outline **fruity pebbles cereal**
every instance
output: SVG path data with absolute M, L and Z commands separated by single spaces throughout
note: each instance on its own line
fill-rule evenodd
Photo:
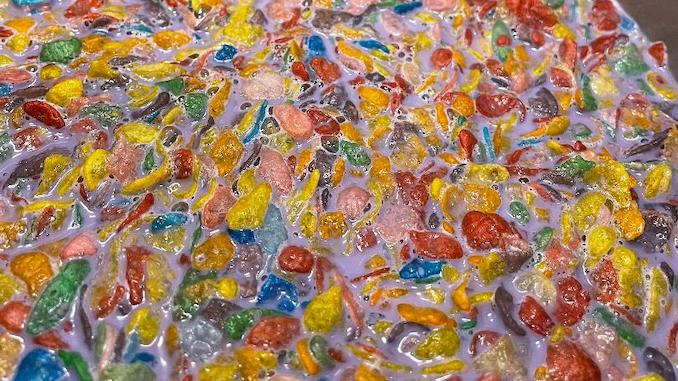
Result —
M 0 379 L 22 381 L 254 381 L 410 381 L 676 381 L 678 230 L 678 88 L 667 67 L 666 44 L 649 41 L 614 0 L 1 0 L 0 15 Z

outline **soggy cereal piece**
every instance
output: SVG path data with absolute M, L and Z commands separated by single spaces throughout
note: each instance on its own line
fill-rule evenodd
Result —
M 432 331 L 416 349 L 414 353 L 416 357 L 423 359 L 431 359 L 438 356 L 451 357 L 455 355 L 460 345 L 460 340 L 455 330 L 442 328 Z
M 0 308 L 0 325 L 8 331 L 15 334 L 19 334 L 23 329 L 30 313 L 30 306 L 20 301 L 10 301 Z
M 86 257 L 93 255 L 98 251 L 98 247 L 90 233 L 83 233 L 78 235 L 68 242 L 62 249 L 59 255 L 62 260 L 66 260 L 74 258 Z
M 89 274 L 91 268 L 89 262 L 83 259 L 78 259 L 68 262 L 59 273 L 46 285 L 44 291 L 36 301 L 26 323 L 26 332 L 34 336 L 54 327 L 65 318 L 78 295 L 79 289 Z
M 0 335 L 0 377 L 10 377 L 14 373 L 24 347 L 20 339 L 13 336 L 9 332 L 5 332 Z
M 343 307 L 341 296 L 341 290 L 338 286 L 334 286 L 329 289 L 319 294 L 308 305 L 304 313 L 304 325 L 309 331 L 319 333 L 328 333 L 336 326 L 342 317 Z
M 205 204 L 202 210 L 202 222 L 204 226 L 211 229 L 216 227 L 223 222 L 230 207 L 235 203 L 236 199 L 229 187 L 217 185 L 212 196 Z
M 111 150 L 111 154 L 106 157 L 106 166 L 108 173 L 121 183 L 126 184 L 130 183 L 135 178 L 137 174 L 138 167 L 141 162 L 142 156 L 142 151 L 128 142 L 124 137 L 118 140 Z
M 233 261 L 237 271 L 245 275 L 258 273 L 262 268 L 264 259 L 262 254 L 262 250 L 259 244 L 254 243 L 252 244 L 238 245 Z
M 297 246 L 288 246 L 283 248 L 278 255 L 278 263 L 281 269 L 288 272 L 303 273 L 307 273 L 312 270 L 314 263 L 314 258 L 311 252 L 304 248 Z
M 40 348 L 35 348 L 26 354 L 21 360 L 16 371 L 15 378 L 19 380 L 25 379 L 26 380 L 36 379 L 51 380 L 57 380 L 67 376 L 67 372 L 55 354 L 44 349 Z M 13 344 L 9 342 L 10 346 Z
M 352 221 L 355 220 L 362 215 L 368 205 L 371 195 L 367 190 L 358 186 L 351 186 L 343 189 L 339 194 L 337 200 L 337 209 L 343 212 L 347 219 Z
M 576 324 L 585 314 L 590 300 L 590 295 L 583 287 L 581 283 L 574 277 L 568 276 L 556 282 L 559 293 L 559 298 L 555 313 L 557 320 L 564 325 L 569 326 Z
M 227 213 L 226 218 L 229 228 L 237 230 L 258 228 L 262 226 L 271 196 L 272 190 L 271 186 L 267 183 L 263 183 L 258 185 L 249 193 L 238 199 L 231 207 Z
M 395 244 L 406 236 L 408 231 L 417 229 L 421 224 L 420 218 L 414 209 L 410 206 L 399 204 L 388 204 L 384 206 L 376 223 L 376 230 L 381 236 L 387 244 Z
M 236 166 L 240 160 L 244 151 L 244 149 L 237 136 L 230 130 L 226 130 L 220 135 L 213 144 L 209 153 L 210 158 L 215 162 L 220 176 L 223 176 L 231 172 Z
M 44 125 L 58 129 L 65 127 L 65 122 L 63 117 L 59 111 L 47 102 L 36 100 L 25 102 L 22 107 L 24 112 L 28 115 L 43 123 Z
M 51 263 L 47 255 L 39 252 L 32 252 L 18 255 L 10 262 L 10 269 L 12 273 L 26 284 L 29 296 L 36 297 L 40 293 L 48 281 L 52 278 L 53 274 Z
M 493 213 L 487 213 L 476 211 L 472 211 L 465 215 L 462 222 L 462 230 L 467 240 L 468 245 L 473 248 L 482 249 L 486 249 L 496 247 L 500 244 L 502 236 L 511 232 L 511 228 L 504 218 L 497 214 Z
M 69 63 L 72 60 L 80 55 L 82 50 L 82 43 L 77 37 L 65 40 L 57 40 L 48 42 L 43 45 L 40 54 L 40 60 L 44 62 L 55 62 L 65 64 Z
M 439 326 L 445 326 L 454 325 L 454 323 L 444 312 L 432 307 L 421 307 L 403 303 L 397 305 L 397 311 L 401 318 L 408 321 L 424 325 Z
M 260 244 L 264 252 L 270 255 L 277 253 L 279 246 L 288 239 L 288 231 L 281 214 L 280 209 L 272 205 L 270 205 L 264 217 L 264 222 L 262 228 L 258 229 L 255 234 L 256 239 Z
M 249 344 L 259 347 L 265 348 L 278 349 L 287 345 L 300 333 L 300 322 L 295 318 L 279 316 L 273 316 L 267 317 L 258 322 L 250 331 L 245 340 Z
M 613 329 L 595 320 L 586 320 L 581 326 L 578 333 L 577 342 L 583 350 L 587 352 L 596 363 L 600 369 L 607 369 L 609 365 L 618 341 L 617 336 Z
M 463 251 L 460 244 L 452 237 L 444 234 L 432 232 L 428 232 L 410 231 L 409 234 L 410 239 L 413 243 L 417 254 L 423 257 L 433 259 L 460 259 L 463 255 Z
M 231 240 L 227 234 L 219 233 L 210 237 L 204 242 L 195 248 L 192 256 L 193 260 L 192 262 L 194 267 L 199 270 L 219 270 L 224 268 L 229 262 L 232 259 L 235 248 Z
M 509 336 L 505 335 L 500 338 L 485 352 L 477 356 L 473 361 L 474 368 L 482 372 L 489 372 L 506 375 L 516 378 L 525 377 L 526 369 L 520 358 L 516 348 Z
M 293 186 L 293 181 L 291 172 L 283 156 L 278 151 L 266 148 L 260 152 L 260 161 L 256 173 L 258 177 L 267 182 L 278 192 L 284 195 L 289 194 Z
M 288 104 L 280 104 L 282 105 L 275 106 L 273 110 L 273 114 L 282 128 L 285 131 L 296 140 L 304 140 L 309 138 L 313 133 L 313 126 L 309 117 L 295 106 Z
M 111 364 L 109 365 L 101 371 L 101 378 L 105 380 L 120 380 L 135 379 L 141 381 L 152 381 L 156 380 L 156 375 L 150 367 L 141 361 L 139 361 L 129 364 Z
M 283 77 L 279 74 L 269 70 L 264 70 L 257 73 L 251 78 L 244 82 L 241 87 L 241 95 L 246 99 L 251 101 L 268 100 L 273 100 L 281 98 L 283 95 L 285 90 Z
M 301 1 L 297 0 L 276 0 L 270 2 L 266 7 L 266 15 L 271 19 L 277 22 L 281 23 L 290 20 L 294 15 L 294 9 L 301 6 Z
M 335 212 L 328 212 L 321 215 L 318 227 L 319 234 L 321 238 L 325 240 L 336 239 L 341 238 L 346 231 L 347 227 L 343 213 L 339 211 Z
M 549 345 L 547 349 L 546 360 L 549 371 L 549 376 L 554 380 L 570 380 L 583 381 L 587 380 L 594 381 L 602 379 L 600 370 L 594 361 L 576 344 L 568 340 L 564 340 L 559 343 L 554 345 Z
M 127 330 L 128 333 L 134 331 L 139 335 L 139 339 L 142 344 L 149 345 L 157 337 L 159 330 L 159 315 L 153 312 L 147 307 L 143 307 L 137 311 L 131 318 Z
M 520 306 L 518 314 L 521 321 L 533 331 L 543 336 L 547 336 L 554 325 L 553 321 L 545 310 L 534 298 L 527 296 Z
M 329 84 L 338 80 L 341 76 L 341 69 L 337 64 L 322 57 L 315 57 L 310 61 L 310 65 L 319 78 L 326 84 Z

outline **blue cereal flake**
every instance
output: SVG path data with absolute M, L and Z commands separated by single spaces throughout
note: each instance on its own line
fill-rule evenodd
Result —
M 326 49 L 324 45 L 321 36 L 313 35 L 308 38 L 307 42 L 308 54 L 308 58 L 311 58 L 315 56 L 325 56 L 326 52 Z
M 55 354 L 41 348 L 36 348 L 27 354 L 20 362 L 14 381 L 57 381 L 66 380 L 67 372 Z
M 137 353 L 141 346 L 139 339 L 139 335 L 137 331 L 133 330 L 127 337 L 126 344 L 123 350 L 123 359 L 127 362 L 132 362 L 132 360 Z
M 488 127 L 484 127 L 483 130 L 483 137 L 485 141 L 486 145 L 486 149 L 487 159 L 490 163 L 495 161 L 495 155 L 493 143 L 492 139 L 490 135 Z
M 0 96 L 7 96 L 11 93 L 12 89 L 11 85 L 4 83 L 0 83 Z
M 299 303 L 297 287 L 291 283 L 273 274 L 271 274 L 266 280 L 257 294 L 256 301 L 257 305 L 260 305 L 272 300 L 278 301 L 277 308 L 284 312 L 292 312 L 297 307 Z
M 233 46 L 226 44 L 224 44 L 215 54 L 214 56 L 214 60 L 220 62 L 224 62 L 232 60 L 238 52 L 237 50 L 238 49 Z
M 252 141 L 260 132 L 262 123 L 265 118 L 268 107 L 268 103 L 265 99 L 262 103 L 258 111 L 257 117 L 250 131 L 245 135 L 243 139 L 243 143 L 246 144 Z
M 433 261 L 416 258 L 408 263 L 400 270 L 399 275 L 402 279 L 423 279 L 440 274 L 442 270 L 443 261 Z
M 160 113 L 161 111 L 161 109 L 150 114 L 144 118 L 144 121 L 150 124 L 152 124 L 154 119 L 156 119 Z
M 157 361 L 154 355 L 150 353 L 146 352 L 140 352 L 136 354 L 133 357 L 130 362 L 142 362 L 148 364 L 148 365 L 153 366 L 157 363 Z
M 622 29 L 626 31 L 632 31 L 635 27 L 635 23 L 630 18 L 626 17 L 622 17 L 620 26 L 621 26 Z
M 403 3 L 399 4 L 395 6 L 393 10 L 396 14 L 401 15 L 408 13 L 412 11 L 421 7 L 423 2 L 419 1 L 413 1 L 415 2 Z
M 238 244 L 246 244 L 255 243 L 255 238 L 253 230 L 234 230 L 228 229 L 228 233 L 233 241 Z
M 133 33 L 137 34 L 137 35 L 149 37 L 153 35 L 153 30 L 147 26 L 145 25 L 132 25 L 127 28 L 127 29 Z
M 387 46 L 378 41 L 371 39 L 367 39 L 365 40 L 360 40 L 356 42 L 358 45 L 364 48 L 372 50 L 380 50 L 386 53 L 390 53 L 390 51 Z
M 269 255 L 275 255 L 277 252 L 280 245 L 288 239 L 288 233 L 280 211 L 277 207 L 272 204 L 268 208 L 264 219 L 264 223 L 262 227 L 256 230 L 255 237 L 263 252 Z
M 537 144 L 541 143 L 542 140 L 538 138 L 531 138 L 527 139 L 524 139 L 519 142 L 518 141 L 518 146 L 521 147 L 533 145 L 537 145 Z
M 49 4 L 50 2 L 51 1 L 39 0 L 13 0 L 13 3 L 17 6 L 21 7 L 26 6 L 33 6 Z
M 154 219 L 151 224 L 151 231 L 154 233 L 172 228 L 176 226 L 182 225 L 186 223 L 188 219 L 187 215 L 177 212 L 171 212 L 159 216 Z

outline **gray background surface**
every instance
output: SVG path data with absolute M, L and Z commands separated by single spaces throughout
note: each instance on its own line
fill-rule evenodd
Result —
M 669 67 L 673 73 L 674 77 L 678 78 L 678 0 L 619 0 L 619 2 L 627 13 L 637 22 L 641 29 L 648 37 L 652 41 L 664 41 L 667 46 L 669 61 Z

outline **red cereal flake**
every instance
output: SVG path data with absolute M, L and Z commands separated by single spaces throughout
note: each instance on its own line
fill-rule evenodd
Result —
M 431 63 L 435 69 L 441 69 L 447 67 L 452 61 L 454 54 L 452 50 L 448 48 L 439 48 L 434 51 L 431 56 Z
M 555 312 L 556 319 L 562 324 L 566 326 L 571 326 L 577 323 L 583 317 L 587 310 L 590 300 L 589 293 L 584 289 L 579 281 L 574 276 L 567 276 L 557 281 L 557 286 L 559 297 Z
M 334 82 L 341 78 L 341 70 L 337 64 L 324 58 L 320 57 L 315 57 L 311 59 L 310 64 L 316 74 L 325 84 L 329 84 Z
M 48 126 L 58 129 L 65 127 L 65 121 L 58 110 L 44 101 L 34 100 L 24 103 L 23 107 L 23 111 L 28 115 Z
M 554 326 L 554 323 L 548 314 L 540 304 L 535 299 L 528 295 L 521 304 L 519 310 L 519 318 L 526 326 L 536 333 L 546 337 Z
M 427 258 L 434 259 L 460 259 L 463 255 L 463 250 L 459 242 L 452 237 L 446 234 L 428 231 L 409 231 L 409 237 L 413 244 L 417 255 Z
M 191 150 L 183 148 L 174 151 L 173 154 L 174 174 L 177 179 L 185 179 L 190 177 L 192 173 L 193 169 L 193 154 Z
M 277 316 L 264 318 L 254 325 L 245 339 L 246 343 L 259 347 L 269 349 L 278 349 L 287 345 L 297 336 L 299 335 L 301 326 L 299 320 L 293 317 Z
M 500 246 L 502 236 L 512 231 L 511 227 L 505 219 L 499 215 L 494 213 L 488 213 L 477 211 L 471 211 L 466 214 L 462 221 L 462 231 L 466 239 L 469 246 L 475 249 L 488 249 Z
M 298 273 L 308 273 L 312 270 L 314 263 L 314 257 L 310 251 L 300 246 L 286 246 L 278 255 L 278 264 L 283 271 Z
M 594 361 L 576 344 L 568 340 L 563 340 L 557 344 L 548 346 L 546 357 L 546 361 L 549 375 L 552 381 L 601 381 L 601 374 L 600 370 Z
M 1 326 L 8 331 L 14 333 L 19 333 L 22 331 L 31 310 L 30 306 L 20 301 L 10 301 L 0 308 L 0 326 Z
M 132 305 L 137 305 L 142 303 L 144 298 L 146 261 L 150 256 L 150 252 L 144 248 L 137 246 L 132 246 L 125 249 L 126 257 L 127 258 L 126 277 L 129 289 L 129 300 Z

